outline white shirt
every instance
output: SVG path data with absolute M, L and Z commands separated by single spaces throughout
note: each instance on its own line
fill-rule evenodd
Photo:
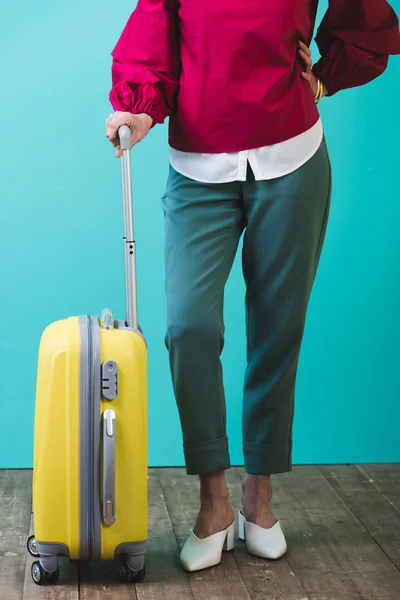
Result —
M 249 163 L 253 171 L 256 180 L 266 180 L 281 177 L 294 171 L 303 165 L 316 153 L 323 139 L 323 131 L 321 118 L 315 125 L 305 132 L 286 141 L 272 145 L 254 149 L 232 153 L 209 154 L 205 153 L 194 153 L 178 151 L 170 147 L 169 154 L 170 163 L 175 170 L 188 178 L 205 183 L 224 183 L 236 181 L 245 181 L 247 174 L 247 164 Z

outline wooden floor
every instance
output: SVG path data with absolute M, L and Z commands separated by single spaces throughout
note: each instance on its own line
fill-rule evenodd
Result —
M 115 564 L 80 564 L 61 559 L 61 577 L 56 587 L 39 588 L 31 582 L 30 566 L 33 559 L 27 554 L 25 544 L 31 525 L 31 471 L 0 471 L 0 600 L 7 600 L 229 600 L 400 600 L 400 465 L 351 466 L 297 467 L 293 473 L 274 477 L 275 508 L 287 537 L 289 549 L 286 557 L 276 562 L 268 562 L 248 555 L 242 542 L 237 541 L 234 552 L 224 555 L 221 565 L 204 572 L 187 575 L 179 566 L 179 549 L 194 522 L 198 505 L 198 484 L 196 478 L 186 476 L 182 469 L 165 469 L 151 470 L 149 479 L 150 531 L 146 581 L 134 587 L 119 583 Z M 239 508 L 242 469 L 236 468 L 227 472 L 234 508 Z

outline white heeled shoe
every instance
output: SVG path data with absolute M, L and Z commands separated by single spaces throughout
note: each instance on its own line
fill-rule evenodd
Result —
M 246 541 L 248 552 L 259 557 L 269 559 L 278 559 L 286 553 L 287 549 L 286 540 L 278 520 L 271 528 L 266 529 L 259 526 L 246 520 L 241 510 L 239 513 L 239 539 Z
M 234 523 L 227 529 L 202 539 L 197 537 L 192 530 L 182 549 L 180 557 L 181 563 L 185 570 L 190 571 L 196 571 L 208 568 L 221 563 L 222 551 L 231 551 L 234 547 Z

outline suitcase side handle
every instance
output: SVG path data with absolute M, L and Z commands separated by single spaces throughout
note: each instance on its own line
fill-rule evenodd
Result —
M 114 524 L 116 519 L 115 492 L 115 476 L 116 470 L 115 466 L 116 432 L 116 423 L 115 412 L 111 409 L 106 409 L 103 414 L 103 500 L 102 505 L 103 520 L 105 525 L 110 526 Z
M 131 166 L 130 161 L 131 135 L 131 131 L 129 127 L 125 125 L 119 128 L 119 133 L 120 145 L 122 150 L 121 165 L 122 198 L 123 206 L 124 236 L 125 281 L 126 297 L 126 323 L 128 327 L 138 329 L 137 285 L 136 276 L 136 248 L 134 234 L 134 222 L 133 217 L 132 194 Z

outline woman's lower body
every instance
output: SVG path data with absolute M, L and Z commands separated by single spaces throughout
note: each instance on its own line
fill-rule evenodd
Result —
M 187 474 L 200 474 L 202 485 L 221 492 L 224 488 L 223 473 L 230 465 L 226 427 L 226 410 L 220 357 L 224 342 L 223 308 L 224 288 L 236 254 L 239 241 L 244 231 L 242 260 L 246 291 L 247 365 L 244 383 L 242 433 L 247 485 L 264 485 L 264 495 L 270 495 L 269 475 L 291 470 L 292 438 L 295 380 L 307 309 L 325 235 L 331 195 L 331 171 L 325 140 L 314 156 L 304 165 L 289 175 L 266 181 L 255 181 L 250 170 L 247 181 L 218 184 L 207 184 L 188 179 L 171 168 L 166 193 L 161 202 L 165 215 L 166 290 L 168 306 L 166 343 L 169 353 L 173 384 L 182 427 Z M 201 527 L 201 510 L 196 528 L 201 533 L 211 528 Z

